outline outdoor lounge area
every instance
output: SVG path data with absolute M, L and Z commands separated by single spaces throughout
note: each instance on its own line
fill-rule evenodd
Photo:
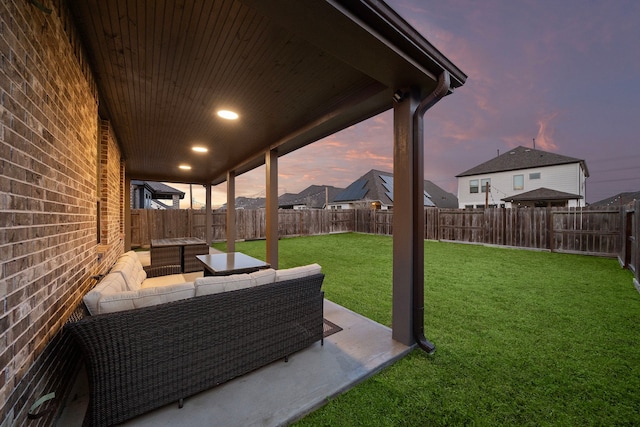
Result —
M 325 301 L 324 317 L 342 329 L 324 339 L 324 344 L 317 343 L 292 355 L 287 362 L 280 360 L 234 380 L 185 399 L 183 408 L 179 408 L 176 402 L 125 422 L 122 426 L 205 426 L 210 425 L 231 426 L 283 426 L 299 419 L 326 403 L 330 399 L 375 374 L 407 354 L 412 349 L 392 340 L 390 329 L 329 301 Z M 81 427 L 89 400 L 86 372 L 83 368 L 79 375 L 66 408 L 56 425 L 60 427 Z

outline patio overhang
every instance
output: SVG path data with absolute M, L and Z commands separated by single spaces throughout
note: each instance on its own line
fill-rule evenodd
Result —
M 101 117 L 111 121 L 126 161 L 126 176 L 135 179 L 216 185 L 226 180 L 228 171 L 241 174 L 265 163 L 265 153 L 274 149 L 281 156 L 391 108 L 395 91 L 403 87 L 416 87 L 424 97 L 436 87 L 438 77 L 445 69 L 451 75 L 451 90 L 464 84 L 467 76 L 383 2 L 373 0 L 349 1 L 336 0 L 303 2 L 244 0 L 138 2 L 89 0 L 69 0 L 68 4 L 84 41 L 98 84 Z M 223 108 L 236 111 L 241 118 L 231 122 L 216 117 L 216 111 Z M 205 154 L 192 151 L 194 144 L 208 148 Z M 190 170 L 179 169 L 179 164 L 190 165 Z
M 381 0 L 325 0 L 305 1 L 273 0 L 193 0 L 139 1 L 67 0 L 86 46 L 98 86 L 101 117 L 110 120 L 125 159 L 127 179 L 204 184 L 209 194 L 211 186 L 227 181 L 227 224 L 235 224 L 234 193 L 235 177 L 266 163 L 266 261 L 278 269 L 277 158 L 393 107 L 394 111 L 394 277 L 393 338 L 406 345 L 425 341 L 422 329 L 424 270 L 423 242 L 424 226 L 423 116 L 427 109 L 465 83 L 466 75 Z M 231 121 L 216 116 L 221 109 L 235 111 L 240 117 Z M 227 226 L 227 251 L 235 250 L 234 228 Z M 193 151 L 194 145 L 206 149 L 205 153 Z
M 545 188 L 540 188 L 515 195 L 506 197 L 500 200 L 514 203 L 512 202 L 531 202 L 554 201 L 559 201 L 578 200 L 583 199 L 583 196 L 576 194 Z

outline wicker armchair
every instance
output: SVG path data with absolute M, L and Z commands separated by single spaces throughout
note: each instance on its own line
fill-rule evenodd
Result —
M 174 274 L 179 274 L 182 272 L 181 265 L 177 264 L 178 265 L 171 265 L 149 266 L 143 266 L 143 268 L 147 274 L 148 279 L 149 278 L 163 276 Z

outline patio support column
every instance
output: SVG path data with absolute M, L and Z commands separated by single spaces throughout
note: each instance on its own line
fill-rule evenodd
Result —
M 227 171 L 227 199 L 226 222 L 226 252 L 235 252 L 236 230 L 236 220 L 235 197 L 235 171 Z
M 393 247 L 393 294 L 392 317 L 392 339 L 408 346 L 413 345 L 415 341 L 413 334 L 413 282 L 424 277 L 423 250 L 419 250 L 417 242 L 423 244 L 423 233 L 415 223 L 416 210 L 423 207 L 423 197 L 417 197 L 416 178 L 424 179 L 421 173 L 423 160 L 413 143 L 414 135 L 413 115 L 419 104 L 419 98 L 407 93 L 403 98 L 399 95 L 400 100 L 394 103 L 394 166 Z
M 270 264 L 272 268 L 278 269 L 278 177 L 278 155 L 277 150 L 269 150 L 266 154 L 265 165 L 266 163 L 266 259 L 265 261 Z
M 131 250 L 131 187 L 131 178 L 125 175 L 124 184 L 124 204 L 123 208 L 124 214 L 124 252 Z M 124 165 L 120 166 L 124 168 Z
M 207 183 L 205 186 L 206 197 L 205 206 L 205 239 L 208 246 L 210 247 L 212 243 L 212 204 L 211 183 Z
M 393 338 L 407 345 L 416 343 L 425 351 L 430 354 L 435 351 L 435 347 L 424 335 L 424 245 L 425 225 L 424 200 L 424 113 L 451 91 L 449 73 L 445 70 L 438 77 L 438 83 L 433 91 L 422 99 L 418 89 L 404 90 L 397 91 L 394 95 L 394 227 L 393 249 Z

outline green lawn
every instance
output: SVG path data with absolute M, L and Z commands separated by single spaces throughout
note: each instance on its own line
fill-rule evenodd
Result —
M 640 295 L 633 286 L 631 273 L 621 269 L 616 260 L 583 256 L 432 242 L 425 242 L 425 334 L 438 348 L 432 357 L 418 350 L 300 421 L 299 426 L 551 425 L 640 425 Z M 280 268 L 318 262 L 327 276 L 323 286 L 326 298 L 386 325 L 391 325 L 392 241 L 391 237 L 356 234 L 341 234 L 285 239 L 279 242 Z M 260 241 L 238 243 L 236 250 L 264 259 L 265 243 Z

